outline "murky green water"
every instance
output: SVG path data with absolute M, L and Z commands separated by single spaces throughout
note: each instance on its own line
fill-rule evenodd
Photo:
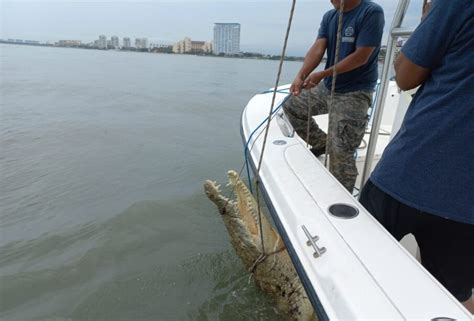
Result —
M 242 146 L 239 131 L 240 113 L 251 96 L 274 85 L 278 62 L 184 56 L 1 45 L 0 179 L 0 320 L 281 320 L 271 301 L 252 284 L 230 245 L 224 226 L 215 208 L 203 195 L 202 182 L 208 178 L 224 181 L 226 169 L 240 169 L 242 162 Z M 283 83 L 291 81 L 300 64 L 288 61 L 285 65 Z

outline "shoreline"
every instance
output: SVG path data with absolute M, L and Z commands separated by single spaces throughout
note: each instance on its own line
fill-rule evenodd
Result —
M 26 46 L 41 47 L 60 48 L 79 49 L 90 50 L 107 51 L 130 52 L 143 53 L 156 54 L 162 54 L 182 56 L 189 56 L 208 57 L 217 58 L 238 59 L 261 60 L 279 61 L 282 57 L 278 55 L 268 55 L 257 53 L 243 53 L 236 55 L 229 55 L 221 54 L 217 55 L 213 54 L 195 53 L 184 53 L 182 54 L 170 52 L 162 52 L 158 50 L 148 49 L 147 50 L 120 48 L 122 49 L 103 49 L 86 46 L 58 46 L 50 44 L 38 43 L 20 43 L 2 40 L 0 40 L 0 44 Z M 292 56 L 285 56 L 284 61 L 304 62 L 304 57 Z M 384 62 L 384 57 L 385 49 L 382 49 L 378 60 L 379 64 Z M 326 63 L 327 60 L 325 56 L 320 63 Z
M 90 50 L 107 51 L 130 52 L 142 53 L 157 54 L 164 54 L 182 56 L 197 56 L 202 57 L 225 58 L 241 59 L 264 60 L 272 60 L 276 61 L 280 60 L 281 56 L 275 55 L 268 55 L 256 53 L 244 53 L 237 55 L 225 55 L 221 54 L 217 55 L 213 54 L 195 53 L 185 53 L 181 54 L 170 52 L 161 52 L 157 50 L 147 50 L 120 48 L 122 49 L 102 49 L 93 47 L 83 46 L 59 46 L 51 44 L 37 43 L 27 43 L 11 42 L 3 40 L 0 40 L 0 44 L 25 46 L 40 47 L 58 48 L 79 49 Z M 284 60 L 287 61 L 304 61 L 304 57 L 286 56 Z

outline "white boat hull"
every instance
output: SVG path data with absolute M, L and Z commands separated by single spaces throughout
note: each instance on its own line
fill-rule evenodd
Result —
M 275 223 L 284 240 L 294 264 L 320 320 L 430 320 L 442 317 L 447 317 L 458 320 L 471 320 L 470 315 L 451 294 L 428 273 L 405 248 L 390 235 L 327 170 L 320 160 L 316 159 L 299 137 L 289 137 L 284 134 L 275 116 L 270 123 L 266 147 L 259 175 L 265 200 Z M 253 96 L 242 114 L 242 137 L 250 149 L 248 157 L 254 171 L 260 159 L 264 136 L 264 126 L 257 128 L 269 115 L 272 93 Z M 335 204 L 347 204 L 358 211 L 358 215 L 350 219 L 339 218 L 329 213 L 328 209 Z M 307 245 L 308 239 L 302 226 L 313 236 L 318 236 L 317 246 L 326 248 L 326 252 L 315 259 L 313 247 Z M 376 150 L 379 157 L 390 138 L 388 134 L 379 139 L 381 147 Z M 276 106 L 283 100 L 286 94 L 278 92 Z M 361 163 L 364 157 L 364 151 L 360 150 L 357 161 Z

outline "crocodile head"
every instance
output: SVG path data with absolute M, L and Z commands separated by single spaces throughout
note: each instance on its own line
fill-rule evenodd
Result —
M 262 238 L 260 233 L 259 216 L 262 224 L 262 231 L 265 253 L 271 253 L 283 248 L 284 245 L 279 235 L 274 229 L 265 216 L 263 212 L 259 215 L 257 203 L 245 184 L 241 180 L 237 172 L 233 171 L 228 171 L 229 186 L 236 198 L 231 199 L 223 195 L 219 185 L 215 182 L 207 180 L 204 184 L 204 189 L 207 196 L 211 201 L 215 203 L 222 216 L 226 227 L 231 238 L 231 242 L 247 269 L 251 268 L 259 257 L 263 254 L 262 245 Z
M 230 194 L 235 195 L 233 199 L 222 195 L 220 187 L 217 183 L 209 180 L 204 183 L 204 189 L 207 196 L 217 207 L 222 217 L 230 237 L 231 243 L 247 269 L 253 272 L 255 282 L 261 289 L 271 295 L 276 301 L 279 308 L 288 315 L 291 320 L 305 321 L 316 320 L 314 312 L 280 236 L 274 229 L 267 219 L 262 210 L 259 216 L 257 203 L 246 186 L 235 171 L 228 171 Z M 264 252 L 262 246 L 262 237 L 264 245 Z M 260 234 L 260 222 L 262 234 Z

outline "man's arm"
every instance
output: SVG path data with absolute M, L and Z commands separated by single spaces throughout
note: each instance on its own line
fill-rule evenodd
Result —
M 304 62 L 302 67 L 296 76 L 304 80 L 321 62 L 322 59 L 327 48 L 327 39 L 323 38 L 318 38 L 309 50 L 305 57 Z
M 303 65 L 290 88 L 291 93 L 297 96 L 300 92 L 304 82 L 308 75 L 320 64 L 326 50 L 327 46 L 327 39 L 323 38 L 318 38 L 314 43 L 307 53 L 305 57 Z
M 422 67 L 414 63 L 401 52 L 398 56 L 394 64 L 396 74 L 395 78 L 397 84 L 401 90 L 409 90 L 417 87 L 423 83 L 429 77 L 431 70 L 427 68 Z
M 429 11 L 431 7 L 431 1 L 427 2 L 429 1 L 425 0 L 423 5 L 422 14 L 422 20 L 424 19 L 429 12 Z
M 354 52 L 336 64 L 337 73 L 340 74 L 348 72 L 358 68 L 366 64 L 374 51 L 376 47 L 358 47 Z M 325 70 L 311 74 L 307 79 L 304 84 L 304 88 L 311 88 L 317 85 L 324 78 L 332 76 L 333 72 L 333 66 Z
M 417 87 L 430 78 L 432 71 L 437 69 L 447 52 L 452 41 L 462 27 L 462 21 L 456 18 L 459 12 L 462 12 L 470 3 L 462 0 L 450 1 L 431 1 L 432 4 L 428 12 L 414 32 L 402 48 L 400 53 L 395 62 L 396 80 L 399 87 L 403 90 L 408 90 Z
M 394 65 L 395 70 L 396 74 L 395 77 L 398 87 L 402 90 L 409 90 L 417 87 L 423 83 L 429 77 L 431 70 L 418 65 L 413 62 L 401 51 L 395 60 Z M 423 7 L 422 20 L 424 20 L 429 12 L 432 3 L 425 0 Z

